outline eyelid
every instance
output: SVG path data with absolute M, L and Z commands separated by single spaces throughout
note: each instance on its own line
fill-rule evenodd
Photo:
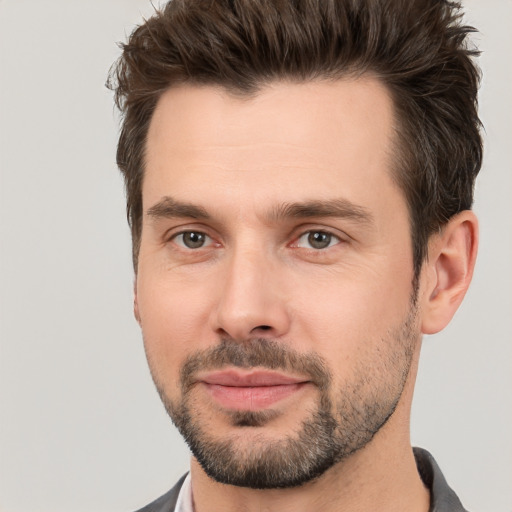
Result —
M 201 249 L 205 249 L 211 247 L 212 245 L 217 246 L 221 245 L 205 226 L 181 225 L 168 230 L 164 235 L 163 238 L 164 243 L 168 243 L 171 242 L 177 246 L 181 249 L 189 251 L 196 251 Z M 183 244 L 176 242 L 176 238 L 187 233 L 191 233 L 192 232 L 204 235 L 209 241 L 203 246 L 197 249 L 194 249 L 187 247 Z
M 189 232 L 195 232 L 202 233 L 213 238 L 210 233 L 211 230 L 206 226 L 194 222 L 186 223 L 185 222 L 180 224 L 172 226 L 163 233 L 162 238 L 165 241 L 169 241 L 175 237 L 181 234 Z
M 162 238 L 165 243 L 172 242 L 183 250 L 195 250 L 175 242 L 176 238 L 187 233 L 194 232 L 202 234 L 209 240 L 201 249 L 210 247 L 213 245 L 219 247 L 223 244 L 218 241 L 218 237 L 214 235 L 208 227 L 188 224 L 174 227 L 166 231 Z M 290 247 L 303 248 L 297 246 L 300 238 L 312 232 L 318 232 L 325 233 L 337 240 L 337 243 L 326 247 L 324 250 L 340 243 L 348 242 L 353 239 L 347 234 L 335 228 L 316 225 L 301 225 L 294 230 L 295 233 L 289 237 L 293 240 L 287 245 Z M 308 248 L 317 252 L 322 249 Z
M 294 244 L 294 247 L 297 248 L 316 251 L 324 251 L 328 249 L 341 243 L 342 241 L 339 237 L 329 232 L 317 230 L 309 230 L 304 233 L 297 238 Z M 328 244 L 324 247 L 316 247 L 312 246 L 309 240 L 309 236 L 313 233 L 321 233 L 327 235 L 329 238 Z
M 312 232 L 318 232 L 325 233 L 338 240 L 338 243 L 349 242 L 352 239 L 349 235 L 337 229 L 330 227 L 315 225 L 309 225 L 305 226 L 303 225 L 296 229 L 295 228 L 295 233 L 292 237 L 291 247 L 298 247 L 297 244 L 300 239 L 304 236 Z M 318 251 L 318 249 L 310 249 Z

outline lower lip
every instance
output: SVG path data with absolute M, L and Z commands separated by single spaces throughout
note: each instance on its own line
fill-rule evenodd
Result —
M 255 411 L 265 409 L 278 402 L 296 393 L 306 385 L 306 383 L 301 383 L 271 386 L 243 387 L 226 386 L 214 384 L 209 384 L 205 383 L 207 389 L 215 401 L 225 409 L 236 410 Z

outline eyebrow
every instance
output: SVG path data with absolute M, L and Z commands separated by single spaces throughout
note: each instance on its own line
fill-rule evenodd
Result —
M 290 218 L 303 219 L 321 217 L 347 218 L 362 224 L 370 224 L 374 221 L 372 214 L 365 208 L 343 198 L 327 200 L 315 200 L 300 202 L 284 203 L 274 206 L 265 216 L 272 222 Z M 203 207 L 189 203 L 179 201 L 169 196 L 165 196 L 147 210 L 147 216 L 154 218 L 189 218 L 201 220 L 211 219 L 210 215 Z
M 342 198 L 328 200 L 317 200 L 302 202 L 284 203 L 273 208 L 270 213 L 269 218 L 272 220 L 278 220 L 284 218 L 296 218 L 301 219 L 317 217 L 327 217 L 346 218 L 359 222 L 357 223 L 371 224 L 373 221 L 373 217 L 369 210 L 361 206 L 357 205 L 346 199 Z
M 165 196 L 159 201 L 147 210 L 147 215 L 156 219 L 161 218 L 191 218 L 201 220 L 210 219 L 210 216 L 204 208 L 193 204 L 178 201 L 169 196 Z

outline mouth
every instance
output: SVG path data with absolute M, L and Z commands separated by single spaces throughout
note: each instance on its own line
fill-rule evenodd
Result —
M 197 381 L 204 386 L 212 399 L 224 409 L 233 410 L 256 411 L 265 409 L 297 393 L 310 383 L 309 380 L 269 371 L 254 371 L 245 372 L 238 370 L 213 371 L 200 377 Z

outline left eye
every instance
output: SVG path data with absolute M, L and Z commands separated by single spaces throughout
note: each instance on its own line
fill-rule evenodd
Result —
M 179 246 L 188 249 L 198 249 L 206 246 L 211 244 L 212 240 L 209 236 L 204 233 L 196 231 L 188 231 L 186 232 L 179 233 L 173 237 L 173 241 Z
M 309 248 L 318 250 L 327 248 L 337 244 L 340 242 L 340 239 L 334 235 L 328 232 L 322 231 L 309 231 L 300 236 L 296 243 L 296 247 Z

